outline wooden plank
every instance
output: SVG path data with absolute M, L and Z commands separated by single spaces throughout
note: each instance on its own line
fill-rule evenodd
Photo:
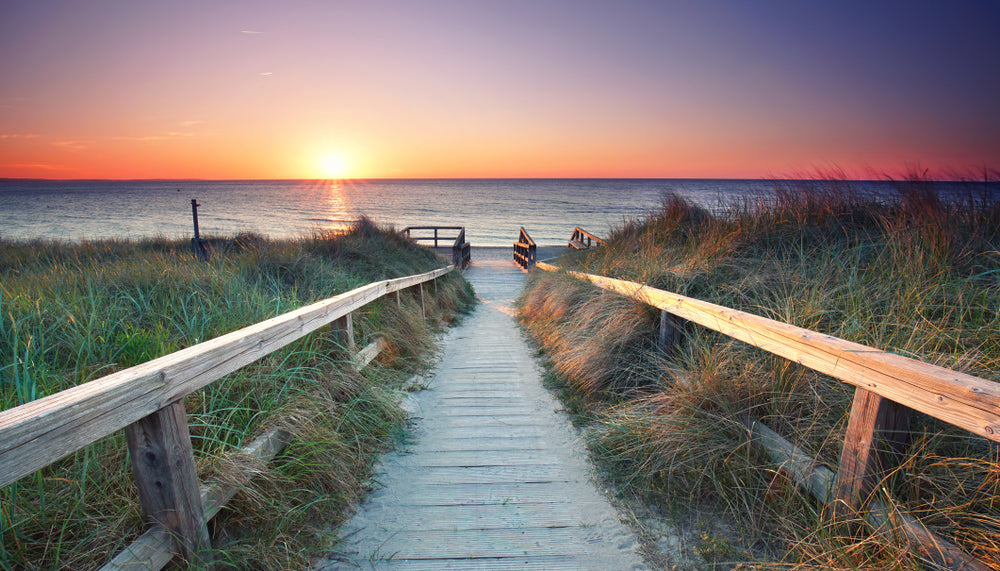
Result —
M 348 313 L 330 323 L 335 342 L 349 352 L 356 351 L 352 313 Z
M 147 520 L 169 532 L 174 539 L 173 544 L 185 561 L 211 567 L 207 558 L 210 549 L 207 522 L 201 500 L 186 414 L 182 401 L 178 401 L 126 427 L 126 436 L 140 503 Z
M 472 483 L 430 484 L 424 486 L 419 496 L 409 497 L 398 500 L 399 505 L 435 505 L 440 506 L 449 505 L 474 505 L 555 504 L 566 503 L 565 492 L 565 483 L 557 481 L 531 482 L 522 481 L 514 483 Z M 530 470 L 527 472 L 528 479 L 532 478 Z
M 465 450 L 463 451 L 423 451 L 411 459 L 412 465 L 424 467 L 441 467 L 454 466 L 458 467 L 523 466 L 555 465 L 560 463 L 560 459 L 554 457 L 550 454 L 542 454 L 536 450 L 512 450 L 504 451 L 482 450 Z
M 574 502 L 566 502 L 559 504 L 466 505 L 448 506 L 446 510 L 438 506 L 409 506 L 404 513 L 394 512 L 385 514 L 379 521 L 379 525 L 387 529 L 461 530 L 490 529 L 516 529 L 528 527 L 564 527 L 584 525 L 588 523 L 584 512 L 587 506 L 581 506 Z
M 103 566 L 100 571 L 156 571 L 166 566 L 173 558 L 177 550 L 170 532 L 159 526 L 154 526 L 112 559 L 109 563 Z
M 162 527 L 156 524 L 103 567 L 101 571 L 122 571 L 134 569 L 149 571 L 162 569 L 169 563 L 178 549 L 174 544 L 171 533 Z M 289 431 L 279 428 L 275 428 L 253 440 L 250 444 L 239 451 L 239 456 L 246 457 L 259 462 L 267 462 L 271 460 L 286 447 L 292 436 Z M 237 486 L 220 482 L 213 482 L 200 486 L 200 498 L 205 514 L 206 521 L 210 520 L 230 501 L 237 491 Z M 375 354 L 384 340 L 380 339 L 364 349 L 371 352 L 374 347 Z
M 173 545 L 171 533 L 160 526 L 154 526 L 102 567 L 100 571 L 122 571 L 135 570 L 152 571 L 161 569 L 169 563 L 178 549 Z M 256 438 L 250 445 L 240 450 L 240 455 L 266 462 L 278 454 L 287 444 L 291 437 L 290 433 L 282 429 L 274 429 Z M 211 520 L 226 503 L 235 495 L 237 488 L 233 485 L 221 483 L 211 483 L 200 487 L 200 497 L 205 513 L 206 520 Z
M 504 557 L 474 558 L 397 559 L 385 560 L 377 560 L 377 568 L 382 571 L 578 571 L 582 569 L 614 569 L 618 562 L 610 561 L 602 563 L 592 560 L 587 561 L 589 567 L 581 567 L 580 556 L 508 556 Z M 317 571 L 326 571 L 325 567 Z
M 658 348 L 665 353 L 672 353 L 676 351 L 679 345 L 681 337 L 680 319 L 665 310 L 661 310 L 658 339 Z
M 551 449 L 550 439 L 540 436 L 506 436 L 502 437 L 436 437 L 429 443 L 425 445 L 421 443 L 419 447 L 420 451 L 439 452 L 462 451 L 502 451 L 547 450 Z
M 428 467 L 415 469 L 407 476 L 413 480 L 417 479 L 431 483 L 441 485 L 470 484 L 511 484 L 524 483 L 533 484 L 557 482 L 564 483 L 568 481 L 566 467 L 554 465 L 542 466 L 526 466 Z
M 355 356 L 355 360 L 359 368 L 364 368 L 374 360 L 388 345 L 384 338 L 380 337 L 365 347 Z
M 631 282 L 576 272 L 567 273 L 590 281 L 599 287 L 620 293 L 725 334 L 942 420 L 994 441 L 1000 442 L 1000 383 L 951 370 L 917 360 L 765 318 Z M 547 271 L 559 271 L 555 266 L 539 262 L 538 267 Z
M 947 568 L 968 571 L 988 571 L 989 567 L 953 544 L 935 535 L 916 519 L 895 509 L 888 508 L 880 501 L 875 501 L 865 515 L 867 521 L 876 528 L 900 529 L 923 557 Z M 751 432 L 751 440 L 764 449 L 779 468 L 790 474 L 796 483 L 822 502 L 828 503 L 836 476 L 827 467 L 817 462 L 785 439 L 759 422 L 748 420 L 744 423 Z
M 0 413 L 0 488 L 150 414 L 170 403 L 385 295 L 390 283 L 398 285 L 401 280 L 433 279 L 451 270 L 451 266 L 416 276 L 373 283 L 150 361 Z
M 421 317 L 426 317 L 426 312 L 425 297 L 424 293 L 423 282 L 417 286 L 419 288 L 419 292 L 421 312 Z
M 388 558 L 401 560 L 424 559 L 478 558 L 489 557 L 494 558 L 531 555 L 562 556 L 573 557 L 591 550 L 580 534 L 571 528 L 523 528 L 517 529 L 452 530 L 406 530 L 395 532 L 382 553 Z
M 900 454 L 909 438 L 909 427 L 912 410 L 861 388 L 856 388 L 833 494 L 835 498 L 834 511 L 842 515 L 852 514 L 858 511 L 879 481 L 883 479 L 892 463 L 890 457 Z
M 452 271 L 455 267 L 453 264 L 445 267 L 422 274 L 392 279 L 385 281 L 386 292 L 390 293 L 405 289 L 442 276 Z

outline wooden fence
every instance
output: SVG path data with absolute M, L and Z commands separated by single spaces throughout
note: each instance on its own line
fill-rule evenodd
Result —
M 589 249 L 595 244 L 599 246 L 605 244 L 604 240 L 586 231 L 579 227 L 576 226 L 567 246 L 576 249 Z
M 755 440 L 804 487 L 823 502 L 830 502 L 835 513 L 861 513 L 877 527 L 894 520 L 925 556 L 951 568 L 988 569 L 986 565 L 933 534 L 911 516 L 893 511 L 877 501 L 864 505 L 879 482 L 891 469 L 891 459 L 880 446 L 899 447 L 908 432 L 911 410 L 919 411 L 996 442 L 1000 442 L 1000 383 L 950 370 L 913 359 L 762 317 L 628 281 L 570 271 L 566 273 L 660 309 L 660 344 L 677 337 L 678 319 L 688 320 L 856 386 L 838 472 L 834 473 L 820 465 L 772 431 L 752 420 L 746 424 Z M 555 266 L 540 262 L 535 267 L 547 271 L 561 271 Z
M 453 265 L 430 272 L 372 283 L 147 362 L 8 410 L 0 411 L 0 487 L 6 486 L 118 430 L 125 430 L 141 506 L 152 527 L 129 552 L 152 553 L 167 562 L 176 554 L 191 562 L 209 550 L 207 521 L 235 492 L 222 487 L 199 488 L 183 400 L 185 396 L 258 359 L 330 323 L 349 347 L 353 349 L 352 312 L 392 292 L 398 297 L 401 290 L 418 285 L 423 305 L 423 284 L 451 272 Z M 250 448 L 275 455 L 289 435 L 275 434 L 251 444 Z M 361 351 L 360 362 L 368 362 L 381 347 L 377 342 Z M 117 568 L 114 562 L 107 568 Z
M 535 265 L 536 249 L 536 245 L 527 232 L 524 227 L 520 227 L 518 241 L 514 242 L 513 246 L 514 254 L 514 261 L 523 268 L 527 269 Z
M 439 241 L 452 241 L 452 263 L 457 267 L 464 269 L 471 263 L 471 244 L 465 239 L 465 228 L 461 226 L 412 226 L 401 229 L 399 233 L 404 235 L 409 239 L 415 241 L 432 241 L 435 249 L 439 247 Z M 439 235 L 439 231 L 456 231 L 457 235 L 453 238 Z M 416 231 L 432 231 L 430 235 L 412 235 Z

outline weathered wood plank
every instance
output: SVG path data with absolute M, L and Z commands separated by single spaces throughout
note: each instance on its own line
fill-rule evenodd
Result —
M 423 274 L 373 283 L 150 361 L 0 413 L 0 488 L 144 417 L 190 393 L 357 309 L 386 294 L 389 288 L 436 278 L 451 270 L 452 266 Z
M 473 451 L 423 451 L 412 460 L 414 466 L 429 467 L 440 467 L 453 466 L 464 467 L 483 466 L 554 465 L 559 464 L 559 459 L 547 455 L 543 455 L 533 450 L 495 451 L 471 450 Z
M 528 556 L 574 556 L 589 549 L 581 535 L 571 528 L 547 528 L 460 530 L 402 530 L 393 534 L 393 553 L 391 559 L 435 559 Z
M 411 287 L 416 285 L 442 276 L 448 273 L 454 269 L 454 265 L 450 265 L 443 268 L 422 274 L 391 279 L 384 282 L 386 287 L 386 292 L 390 293 Z
M 391 529 L 456 530 L 495 529 L 516 529 L 528 527 L 566 527 L 587 524 L 586 518 L 582 513 L 581 506 L 574 502 L 559 503 L 502 505 L 458 505 L 448 506 L 444 509 L 440 506 L 408 506 L 405 514 L 385 513 L 379 524 Z
M 206 518 L 202 504 L 185 409 L 182 401 L 178 401 L 126 427 L 126 436 L 140 503 L 147 520 L 169 532 L 180 555 L 187 562 L 210 566 L 207 557 L 210 547 Z
M 159 526 L 154 526 L 112 559 L 109 563 L 103 566 L 100 571 L 155 571 L 163 568 L 172 560 L 177 550 L 170 532 Z
M 167 565 L 177 551 L 170 533 L 160 526 L 153 526 L 103 567 L 100 571 L 119 571 L 138 570 L 151 571 L 161 569 Z M 240 451 L 241 455 L 260 461 L 267 462 L 279 453 L 287 444 L 291 436 L 288 431 L 281 429 L 273 429 L 257 438 Z M 206 520 L 211 520 L 218 512 L 235 494 L 237 490 L 236 486 L 220 483 L 210 483 L 200 487 L 200 497 L 205 513 Z
M 407 476 L 412 480 L 419 480 L 438 485 L 473 484 L 518 484 L 523 483 L 536 484 L 541 483 L 564 482 L 568 481 L 567 471 L 564 467 L 556 465 L 544 465 L 540 466 L 522 466 L 430 467 L 414 468 Z
M 676 351 L 680 342 L 681 334 L 680 319 L 665 310 L 661 310 L 658 339 L 657 345 L 660 350 L 667 353 L 671 353 Z
M 161 569 L 167 565 L 178 550 L 170 532 L 159 525 L 155 525 L 100 569 L 103 571 L 123 571 L 135 569 L 150 571 Z M 247 446 L 240 450 L 239 455 L 258 462 L 267 462 L 271 460 L 286 447 L 292 436 L 290 431 L 280 428 L 275 428 L 256 438 Z M 204 510 L 206 521 L 211 520 L 232 498 L 238 490 L 234 485 L 218 482 L 211 482 L 200 487 L 200 500 Z M 376 342 L 365 348 L 379 348 L 380 344 Z
M 364 368 L 369 364 L 387 347 L 387 343 L 384 339 L 380 337 L 359 351 L 354 358 L 359 368 Z
M 631 282 L 576 272 L 567 273 L 590 281 L 599 287 L 620 293 L 748 343 L 957 426 L 994 441 L 1000 442 L 1000 383 L 969 375 L 888 352 L 758 316 Z M 537 267 L 549 271 L 558 271 L 557 267 L 540 262 Z
M 884 476 L 891 465 L 889 457 L 899 454 L 907 441 L 912 410 L 861 388 L 856 388 L 833 493 L 836 500 L 833 511 L 845 514 L 857 511 L 876 485 Z
M 347 351 L 352 352 L 356 349 L 354 335 L 353 318 L 352 313 L 348 313 L 330 323 L 335 342 Z
M 927 559 L 950 569 L 970 571 L 987 571 L 990 567 L 953 544 L 935 535 L 913 517 L 886 506 L 880 501 L 874 501 L 865 515 L 868 522 L 876 528 L 889 527 L 890 522 L 898 526 L 921 555 Z M 829 502 L 835 478 L 834 473 L 825 466 L 815 461 L 804 452 L 759 422 L 745 421 L 751 433 L 751 440 L 763 448 L 779 468 L 790 474 L 796 483 L 822 502 Z
M 377 568 L 381 571 L 541 571 L 581 571 L 580 561 L 578 557 L 566 556 L 509 556 L 489 558 L 456 558 L 379 560 Z M 616 561 L 592 561 L 593 569 L 615 569 Z
M 523 451 L 527 450 L 540 451 L 550 449 L 547 440 L 544 436 L 506 436 L 500 437 L 437 437 L 430 443 L 421 447 L 421 451 L 434 452 L 473 451 Z

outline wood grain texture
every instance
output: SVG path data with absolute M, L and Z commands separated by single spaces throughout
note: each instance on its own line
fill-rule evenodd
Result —
M 371 302 L 387 293 L 444 275 L 454 267 L 450 266 L 424 274 L 376 282 L 167 355 L 0 413 L 0 488 L 136 421 L 234 371 Z
M 876 484 L 883 479 L 889 467 L 895 464 L 891 457 L 898 454 L 908 440 L 909 424 L 912 410 L 861 388 L 856 388 L 833 494 L 836 499 L 835 510 L 846 515 L 857 510 L 871 493 Z
M 483 301 L 457 328 L 448 331 L 438 366 L 424 378 L 428 389 L 408 396 L 409 408 L 413 413 L 404 450 L 384 457 L 377 470 L 376 484 L 354 517 L 338 532 L 343 541 L 315 570 L 411 568 L 420 569 L 532 569 L 623 570 L 644 568 L 634 550 L 635 538 L 619 522 L 614 510 L 594 487 L 580 437 L 557 411 L 562 408 L 544 388 L 530 349 L 518 333 L 511 306 L 526 277 L 512 261 L 473 264 L 466 275 Z
M 335 342 L 349 352 L 353 352 L 356 347 L 354 336 L 353 318 L 351 312 L 335 320 L 331 323 L 331 328 Z
M 922 557 L 946 568 L 967 571 L 987 571 L 991 568 L 957 546 L 934 534 L 915 518 L 894 508 L 890 508 L 880 501 L 873 501 L 865 516 L 866 520 L 877 529 L 885 529 L 890 533 L 899 528 Z M 803 451 L 761 423 L 748 419 L 745 424 L 751 435 L 751 440 L 764 449 L 774 463 L 792 476 L 793 481 L 820 501 L 826 503 L 830 500 L 835 478 L 834 473 L 825 466 L 815 461 Z
M 1000 442 L 1000 383 L 951 370 L 889 352 L 747 313 L 627 281 L 576 272 L 566 272 L 579 278 L 588 280 L 599 287 L 620 293 L 783 357 L 964 429 L 994 441 Z M 558 267 L 539 262 L 536 267 L 548 271 L 559 271 Z
M 101 571 L 116 571 L 137 570 L 152 571 L 161 569 L 169 563 L 178 549 L 170 532 L 161 526 L 154 525 L 101 569 Z M 240 450 L 239 455 L 260 462 L 269 462 L 283 450 L 292 438 L 292 433 L 284 428 L 274 428 L 256 438 L 247 446 Z M 211 482 L 200 486 L 200 499 L 205 515 L 206 521 L 211 520 L 232 498 L 238 490 L 236 486 L 222 482 Z M 376 342 L 365 348 L 377 353 L 385 344 Z M 372 355 L 368 362 L 376 356 Z M 242 480 L 237 476 L 236 481 Z
M 147 520 L 169 532 L 180 556 L 187 562 L 210 566 L 206 556 L 210 548 L 207 524 L 202 504 L 185 409 L 182 402 L 178 401 L 126 427 L 126 436 L 140 503 Z

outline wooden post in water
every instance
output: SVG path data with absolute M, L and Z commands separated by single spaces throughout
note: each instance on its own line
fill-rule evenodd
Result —
M 147 519 L 167 530 L 173 539 L 181 557 L 189 563 L 204 567 L 212 567 L 208 555 L 210 543 L 194 460 L 186 413 L 181 399 L 126 427 L 125 432 L 142 511 Z
M 195 256 L 207 260 L 208 258 L 208 252 L 200 237 L 199 225 L 197 208 L 199 206 L 196 199 L 191 199 L 191 203 L 193 219 L 194 232 L 194 236 L 192 239 L 192 250 Z

